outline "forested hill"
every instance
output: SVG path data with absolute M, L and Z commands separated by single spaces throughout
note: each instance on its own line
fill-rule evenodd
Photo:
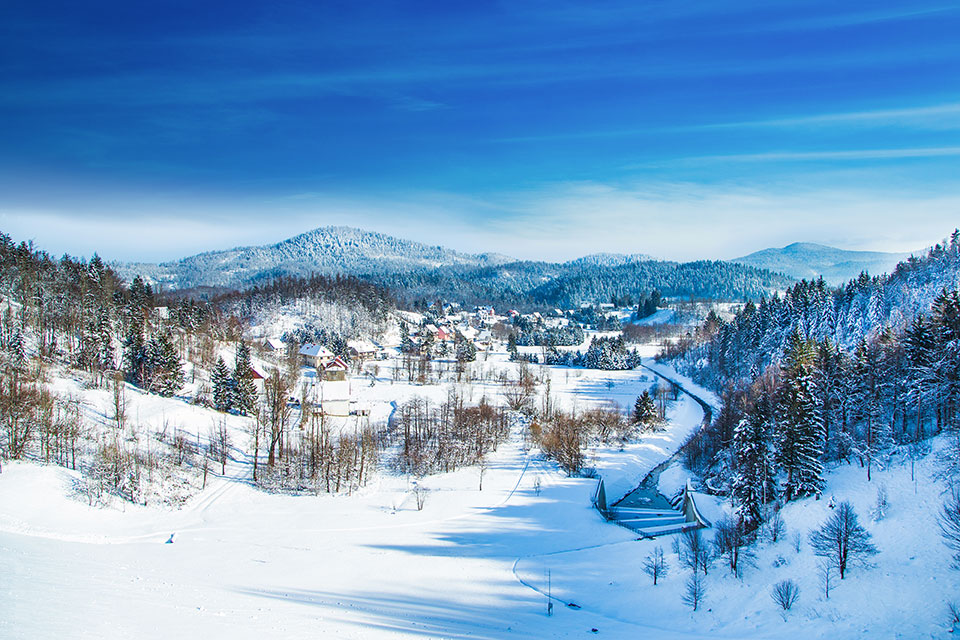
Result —
M 228 250 L 207 252 L 175 261 L 160 264 L 132 263 L 113 265 L 114 269 L 129 282 L 137 274 L 152 284 L 162 284 L 167 290 L 200 287 L 243 288 L 286 276 L 303 277 L 315 275 L 325 276 L 397 273 L 426 270 L 442 266 L 477 266 L 494 265 L 509 261 L 507 257 L 494 254 L 472 255 L 349 227 L 320 227 L 272 245 L 241 247 Z
M 862 340 L 877 341 L 884 329 L 889 329 L 885 340 L 907 341 L 915 327 L 914 319 L 921 315 L 930 316 L 931 308 L 938 300 L 943 313 L 944 291 L 955 297 L 960 281 L 960 236 L 955 232 L 951 238 L 935 246 L 923 257 L 911 257 L 897 265 L 890 275 L 881 277 L 862 275 L 839 288 L 831 288 L 823 280 L 802 281 L 787 289 L 784 295 L 767 298 L 756 305 L 748 303 L 730 323 L 712 317 L 700 330 L 696 338 L 683 342 L 670 350 L 667 356 L 677 361 L 679 367 L 699 381 L 717 390 L 749 381 L 763 372 L 767 365 L 779 361 L 793 333 L 821 342 L 828 341 L 833 347 L 852 352 Z
M 489 303 L 516 306 L 570 308 L 586 302 L 595 303 L 628 297 L 637 299 L 657 288 L 664 296 L 697 297 L 716 299 L 758 299 L 777 290 L 783 290 L 795 282 L 788 277 L 751 267 L 718 261 L 703 261 L 683 263 L 645 259 L 619 261 L 573 261 L 561 264 L 525 261 L 480 268 L 445 267 L 425 272 L 412 272 L 374 276 L 375 281 L 394 290 L 398 296 L 409 301 L 444 299 L 457 300 L 468 304 Z
M 711 424 L 695 436 L 684 450 L 687 467 L 698 472 L 709 486 L 731 494 L 740 521 L 752 530 L 770 513 L 770 502 L 820 494 L 824 487 L 824 464 L 858 461 L 870 480 L 872 471 L 889 466 L 898 458 L 920 456 L 928 436 L 960 428 L 960 232 L 954 232 L 950 239 L 930 250 L 926 256 L 901 262 L 888 277 L 861 277 L 833 290 L 822 281 L 803 281 L 778 296 L 745 306 L 730 323 L 712 315 L 693 338 L 682 340 L 665 354 L 680 370 L 722 394 L 724 404 Z M 953 444 L 943 457 L 956 474 L 960 452 Z
M 692 296 L 719 299 L 755 298 L 789 286 L 793 279 L 749 266 L 717 261 L 682 263 L 656 260 L 644 255 L 594 254 L 564 263 L 515 261 L 497 254 L 467 254 L 347 227 L 323 227 L 276 244 L 210 252 L 159 265 L 139 263 L 113 265 L 117 272 L 129 282 L 138 274 L 148 283 L 163 285 L 164 290 L 189 289 L 194 293 L 246 288 L 286 276 L 305 277 L 312 274 L 354 276 L 392 288 L 398 298 L 408 301 L 445 299 L 471 304 L 568 307 L 588 302 L 595 303 L 628 296 L 636 299 L 657 288 L 666 296 Z
M 387 291 L 371 283 L 352 278 L 313 276 L 309 278 L 284 277 L 238 292 L 230 292 L 203 301 L 184 295 L 173 297 L 158 292 L 138 277 L 129 286 L 96 255 L 88 261 L 65 255 L 59 259 L 24 242 L 16 243 L 5 233 L 0 233 L 0 364 L 10 367 L 10 359 L 21 362 L 27 352 L 26 336 L 37 354 L 101 376 L 111 371 L 123 370 L 129 380 L 147 389 L 168 369 L 171 374 L 181 371 L 174 347 L 181 353 L 197 349 L 202 364 L 210 368 L 213 350 L 197 347 L 194 341 L 208 344 L 218 340 L 240 340 L 245 322 L 298 303 L 312 309 L 312 323 L 327 322 L 331 328 L 326 334 L 346 339 L 376 335 L 372 328 L 382 327 L 396 303 Z M 174 393 L 182 381 L 177 373 L 164 383 L 164 393 Z

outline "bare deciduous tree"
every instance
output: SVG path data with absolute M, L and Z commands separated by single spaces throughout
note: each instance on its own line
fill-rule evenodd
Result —
M 682 601 L 696 611 L 703 601 L 706 595 L 706 587 L 704 581 L 704 577 L 700 575 L 697 571 L 693 571 L 691 575 L 687 580 L 685 590 L 682 596 Z
M 834 565 L 843 580 L 849 565 L 856 563 L 865 563 L 867 558 L 878 553 L 876 547 L 870 542 L 871 536 L 860 524 L 852 506 L 847 500 L 838 504 L 834 512 L 821 527 L 810 534 L 810 543 L 816 555 L 826 559 Z
M 646 574 L 652 578 L 654 586 L 656 586 L 659 578 L 665 577 L 668 573 L 668 566 L 666 562 L 662 546 L 657 546 L 651 554 L 647 555 L 644 561 L 643 569 Z
M 281 458 L 283 454 L 283 436 L 290 418 L 291 410 L 287 402 L 291 386 L 289 379 L 277 369 L 273 369 L 264 383 L 263 423 L 269 439 L 268 464 L 272 466 L 275 462 L 278 451 Z
M 681 557 L 681 561 L 685 567 L 689 568 L 695 573 L 702 570 L 705 576 L 708 572 L 711 559 L 711 553 L 699 529 L 688 529 L 681 534 L 682 548 Z
M 736 520 L 725 515 L 715 523 L 714 545 L 717 555 L 726 557 L 731 572 L 737 577 L 741 577 L 744 561 L 751 561 L 752 553 L 748 546 L 751 541 L 751 536 L 746 532 L 746 528 L 741 520 Z
M 832 581 L 835 575 L 836 567 L 828 560 L 823 559 L 818 562 L 818 575 L 824 590 L 825 599 L 829 599 Z
M 413 492 L 415 500 L 416 507 L 418 511 L 422 511 L 425 504 L 427 495 L 429 490 L 418 483 L 414 488 Z

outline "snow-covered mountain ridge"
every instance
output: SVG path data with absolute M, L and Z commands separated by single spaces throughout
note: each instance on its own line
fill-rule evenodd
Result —
M 861 272 L 866 271 L 873 276 L 891 272 L 896 265 L 909 257 L 911 253 L 896 253 L 869 251 L 855 251 L 845 250 L 814 243 L 796 242 L 781 248 L 767 248 L 730 261 L 785 274 L 798 280 L 805 279 L 810 280 L 822 275 L 827 284 L 838 285 L 858 277 Z
M 712 261 L 681 263 L 659 260 L 644 254 L 595 253 L 561 263 L 520 261 L 495 253 L 471 254 L 343 226 L 319 228 L 275 244 L 214 251 L 159 264 L 140 263 L 114 264 L 115 271 L 128 282 L 137 275 L 168 290 L 200 287 L 240 289 L 284 276 L 307 276 L 313 274 L 358 276 L 409 296 L 462 298 L 468 302 L 507 304 L 566 305 L 609 300 L 611 296 L 638 295 L 658 287 L 665 295 L 695 295 L 719 298 L 756 296 L 784 288 L 793 280 L 745 265 Z
M 200 286 L 241 287 L 280 276 L 305 276 L 315 273 L 327 275 L 348 275 L 398 273 L 426 270 L 442 266 L 497 266 L 513 259 L 496 254 L 469 254 L 345 226 L 331 226 L 318 228 L 272 245 L 240 247 L 227 250 L 206 252 L 178 260 L 158 264 L 142 263 L 124 263 L 113 265 L 119 274 L 128 280 L 139 274 L 149 281 L 178 289 Z

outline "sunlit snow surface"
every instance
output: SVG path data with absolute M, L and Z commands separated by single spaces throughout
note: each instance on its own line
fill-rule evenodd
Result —
M 480 490 L 476 467 L 422 479 L 430 491 L 423 511 L 416 511 L 408 477 L 385 471 L 356 495 L 298 497 L 266 494 L 247 485 L 247 463 L 234 462 L 181 510 L 117 505 L 94 509 L 72 494 L 73 473 L 56 467 L 7 463 L 0 478 L 0 638 L 259 638 L 577 638 L 597 633 L 607 638 L 947 637 L 944 603 L 960 584 L 936 529 L 935 514 L 942 487 L 931 480 L 932 462 L 918 464 L 916 491 L 907 465 L 876 473 L 870 485 L 859 467 L 845 466 L 830 473 L 827 495 L 852 500 L 881 551 L 872 570 L 856 569 L 824 601 L 806 542 L 795 552 L 793 534 L 807 531 L 830 513 L 825 500 L 796 502 L 785 509 L 788 535 L 776 545 L 761 544 L 755 565 L 738 581 L 717 561 L 709 576 L 706 607 L 694 614 L 679 601 L 685 577 L 670 549 L 670 540 L 636 542 L 632 532 L 604 522 L 589 504 L 596 480 L 567 477 L 535 451 L 525 451 L 519 431 L 492 457 Z M 624 448 L 599 448 L 589 457 L 608 482 L 608 496 L 626 490 L 677 447 L 701 419 L 700 405 L 684 399 L 672 407 L 670 428 Z M 651 372 L 590 372 L 552 368 L 554 390 L 566 406 L 615 401 L 623 405 L 654 380 Z M 176 423 L 206 431 L 217 415 L 179 401 L 137 395 L 130 400 L 139 421 L 150 428 Z M 788 577 L 800 582 L 800 602 L 784 621 L 769 596 L 770 585 Z M 672 573 L 655 588 L 641 570 L 643 557 L 658 544 L 666 549 Z M 880 484 L 886 484 L 891 504 L 887 518 L 874 524 L 867 514 Z M 370 390 L 375 400 L 412 395 L 426 389 L 382 382 Z M 661 476 L 661 487 L 670 493 L 688 474 L 674 465 Z M 552 617 L 546 617 L 546 574 L 557 602 Z M 699 495 L 703 508 L 715 516 L 722 507 Z M 242 418 L 231 418 L 231 428 L 241 442 Z M 95 392 L 86 392 L 88 405 L 107 401 Z M 474 401 L 494 388 L 476 384 Z M 431 394 L 441 400 L 446 390 L 437 386 Z M 707 396 L 686 380 L 686 387 Z

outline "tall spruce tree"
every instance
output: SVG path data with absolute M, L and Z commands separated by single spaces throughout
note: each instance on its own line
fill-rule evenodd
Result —
M 123 368 L 128 381 L 138 386 L 145 386 L 146 370 L 145 372 L 146 356 L 142 324 L 134 323 L 130 328 L 125 338 L 123 356 Z
M 773 469 L 769 433 L 769 428 L 772 417 L 772 409 L 766 396 L 761 396 L 747 414 L 734 429 L 733 442 L 735 465 L 735 473 L 732 483 L 732 493 L 737 514 L 748 532 L 759 525 L 762 519 L 762 506 L 772 494 L 770 479 Z
M 219 411 L 226 412 L 232 410 L 233 386 L 232 379 L 229 370 L 220 356 L 211 377 L 213 392 L 213 397 L 214 407 Z
M 823 424 L 815 364 L 816 353 L 814 343 L 795 332 L 790 337 L 784 356 L 783 376 L 778 407 L 779 445 L 779 462 L 788 475 L 785 487 L 786 496 L 788 500 L 808 495 L 819 494 L 823 485 L 823 471 L 822 458 L 824 447 Z
M 867 469 L 867 480 L 871 479 L 873 466 L 882 445 L 880 434 L 883 427 L 880 421 L 880 396 L 879 363 L 877 349 L 872 345 L 868 345 L 866 340 L 860 339 L 854 355 L 853 399 L 861 429 L 862 436 L 853 449 Z
M 242 415 L 248 415 L 252 413 L 255 407 L 256 397 L 256 388 L 252 378 L 250 351 L 245 342 L 240 341 L 237 347 L 233 381 L 234 396 L 232 400 L 233 408 Z
M 147 369 L 149 378 L 147 388 L 163 396 L 173 396 L 183 386 L 184 376 L 181 362 L 168 333 L 162 332 L 153 337 L 147 345 Z
M 935 359 L 935 341 L 930 324 L 923 315 L 917 315 L 909 327 L 904 337 L 908 371 L 908 384 L 911 401 L 915 409 L 915 420 L 914 439 L 918 441 L 924 438 L 923 422 L 925 402 L 934 381 L 933 366 Z

